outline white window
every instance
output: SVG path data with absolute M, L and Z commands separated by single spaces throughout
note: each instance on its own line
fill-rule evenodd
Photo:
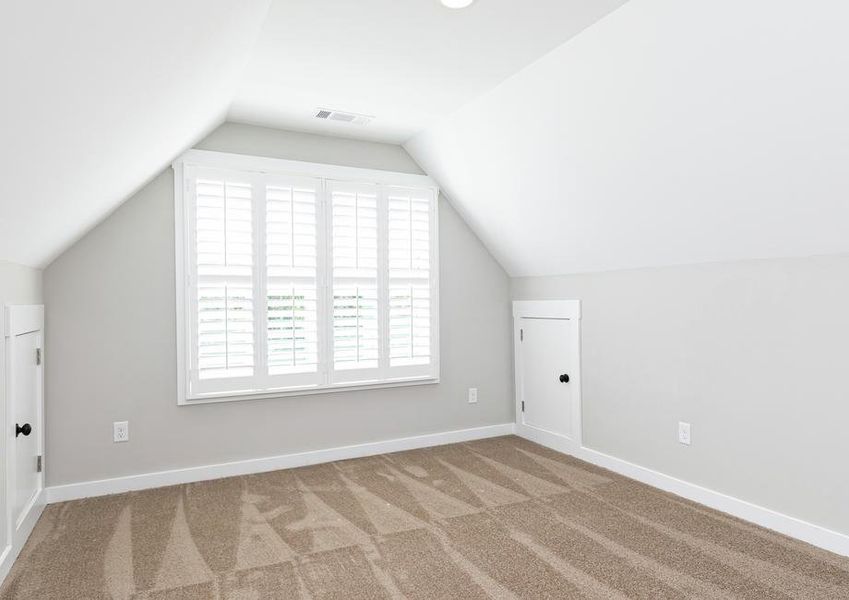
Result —
M 438 285 L 437 190 L 431 179 L 423 176 L 192 150 L 175 162 L 175 193 L 179 403 L 290 395 L 359 387 L 376 387 L 438 382 Z

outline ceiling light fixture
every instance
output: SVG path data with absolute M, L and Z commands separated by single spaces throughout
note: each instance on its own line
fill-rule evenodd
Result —
M 449 8 L 456 9 L 464 8 L 470 6 L 475 0 L 440 0 L 443 5 Z

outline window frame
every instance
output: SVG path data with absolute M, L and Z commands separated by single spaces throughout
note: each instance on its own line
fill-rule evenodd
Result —
M 203 150 L 188 150 L 173 163 L 174 179 L 176 325 L 178 405 L 188 405 L 331 393 L 335 392 L 433 384 L 439 383 L 439 245 L 438 214 L 439 188 L 432 179 L 423 175 Z M 327 321 L 333 308 L 326 303 L 328 298 L 332 301 L 332 263 L 330 186 L 334 183 L 377 186 L 379 211 L 386 208 L 389 188 L 427 189 L 431 195 L 430 219 L 431 367 L 427 375 L 403 375 L 392 377 L 381 367 L 378 380 L 332 382 L 332 339 L 324 339 L 323 355 L 319 357 L 319 373 L 323 383 L 258 391 L 254 389 L 238 392 L 232 390 L 201 392 L 192 389 L 194 338 L 193 320 L 196 316 L 193 297 L 195 273 L 193 243 L 194 206 L 188 173 L 196 169 L 231 172 L 263 186 L 255 186 L 255 195 L 261 187 L 262 209 L 254 211 L 255 228 L 266 219 L 255 214 L 265 211 L 265 178 L 299 179 L 306 178 L 321 180 L 316 201 L 317 219 L 317 289 L 320 301 L 319 318 Z M 258 229 L 254 239 L 254 276 L 260 284 L 254 283 L 254 290 L 267 288 L 267 275 L 265 267 L 265 232 Z M 388 305 L 381 305 L 381 334 L 382 360 L 388 365 Z M 377 274 L 381 290 L 388 277 L 388 266 L 383 259 Z M 318 335 L 332 338 L 332 325 L 325 324 Z M 256 339 L 263 338 L 268 334 L 258 329 L 262 323 L 254 323 Z M 385 254 L 388 241 L 385 236 L 380 244 Z M 255 381 L 264 375 L 254 373 L 247 381 Z M 263 297 L 255 301 L 267 302 Z

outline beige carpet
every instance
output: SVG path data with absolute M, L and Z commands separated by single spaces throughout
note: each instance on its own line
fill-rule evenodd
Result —
M 512 436 L 309 467 L 71 502 L 49 506 L 0 593 L 1 599 L 225 599 L 229 600 L 409 598 L 427 600 L 501 598 L 674 598 L 827 599 L 849 598 L 849 561 L 642 485 Z

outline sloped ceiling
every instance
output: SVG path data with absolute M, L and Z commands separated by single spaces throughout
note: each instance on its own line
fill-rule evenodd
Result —
M 0 5 L 0 259 L 42 267 L 229 114 L 237 120 L 395 142 L 424 127 L 404 146 L 444 190 L 510 275 L 542 275 L 750 258 L 849 252 L 849 42 L 849 4 L 836 0 L 803 3 L 791 0 L 557 0 L 480 0 L 464 11 L 446 10 L 435 1 L 347 0 L 11 0 Z M 324 102 L 353 104 L 333 107 L 376 115 L 371 133 L 316 123 L 301 115 Z M 339 17 L 356 36 L 344 36 Z
M 72 0 L 4 0 L 0 9 L 0 197 L 0 259 L 42 267 L 182 151 L 223 120 L 234 93 L 235 86 L 267 11 L 269 0 Z
M 513 0 L 480 0 L 462 11 L 447 9 L 436 0 L 3 0 L 0 4 L 0 192 L 0 259 L 43 267 L 170 162 L 226 118 L 268 126 L 399 143 L 434 120 L 452 112 L 621 5 L 626 0 L 535 0 L 532 6 Z M 317 106 L 363 112 L 377 117 L 367 129 L 313 119 Z
M 849 252 L 849 41 L 849 4 L 836 0 L 802 3 L 792 0 L 634 0 L 404 145 L 444 190 L 512 276 L 541 275 L 739 259 Z
M 234 121 L 400 144 L 440 118 L 447 115 L 564 42 L 623 4 L 625 0 L 478 0 L 463 10 L 448 9 L 437 0 L 274 0 L 227 118 Z M 318 107 L 362 113 L 376 117 L 367 127 L 318 120 L 313 117 Z

